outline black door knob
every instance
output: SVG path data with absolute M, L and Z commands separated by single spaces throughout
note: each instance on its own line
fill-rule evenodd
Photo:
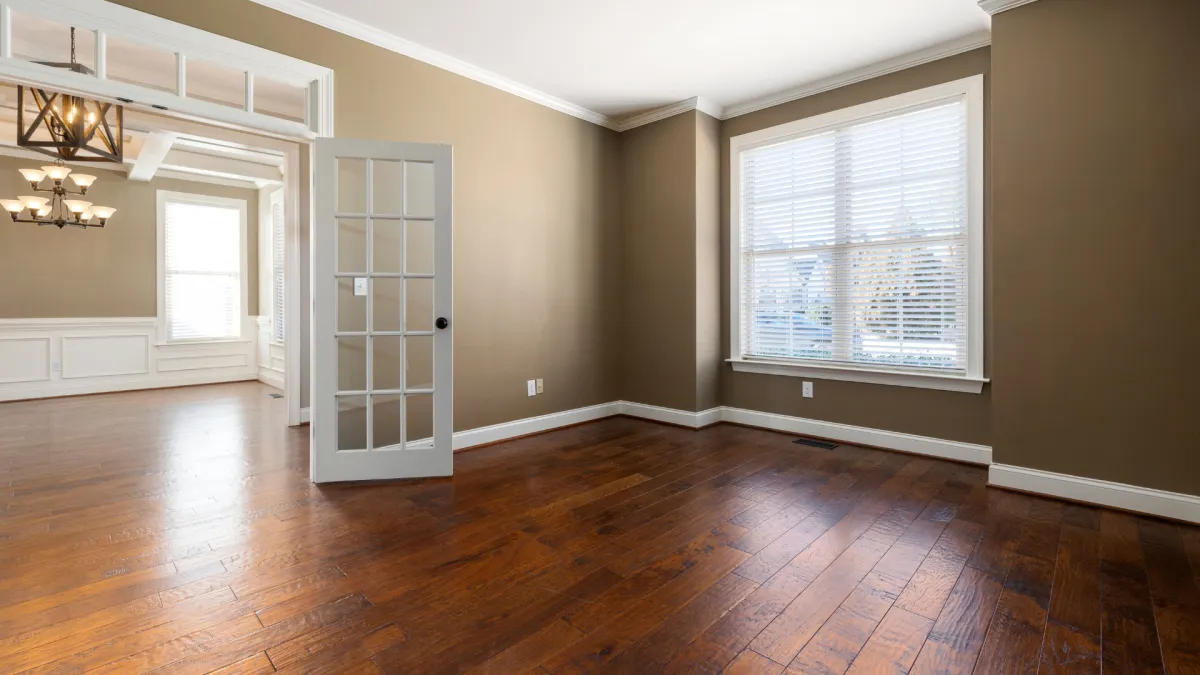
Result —
M 436 321 L 435 324 L 438 329 L 445 329 L 449 326 L 449 320 L 443 317 L 439 317 Z

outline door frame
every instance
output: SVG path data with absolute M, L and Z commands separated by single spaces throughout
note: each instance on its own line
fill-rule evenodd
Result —
M 307 423 L 301 404 L 302 341 L 294 338 L 302 334 L 301 234 L 300 183 L 306 179 L 310 197 L 307 215 L 311 237 L 314 220 L 312 209 L 314 138 L 334 136 L 334 70 L 103 0 L 0 0 L 0 79 L 39 86 L 66 93 L 104 99 L 175 120 L 185 128 L 196 122 L 237 132 L 250 132 L 262 138 L 254 143 L 284 152 L 285 231 L 287 255 L 285 262 L 285 334 L 294 339 L 285 339 L 285 389 L 289 427 Z M 13 11 L 95 32 L 94 76 L 13 58 Z M 107 38 L 111 36 L 174 53 L 177 61 L 176 92 L 169 92 L 107 79 Z M 186 97 L 186 61 L 190 57 L 245 72 L 246 106 L 241 109 Z M 308 104 L 304 124 L 254 112 L 254 80 L 257 75 L 308 89 Z M 310 169 L 305 177 L 300 175 L 300 154 L 307 150 Z

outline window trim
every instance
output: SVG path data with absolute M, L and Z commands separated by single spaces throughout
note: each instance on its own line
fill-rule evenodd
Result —
M 730 300 L 730 352 L 728 360 L 734 371 L 979 393 L 988 379 L 984 377 L 984 85 L 983 74 L 906 93 L 736 136 L 730 139 L 730 224 L 729 228 Z M 785 360 L 747 359 L 742 356 L 741 247 L 741 154 L 745 151 L 817 132 L 825 128 L 889 116 L 904 109 L 952 98 L 963 96 L 967 104 L 967 141 L 968 191 L 967 195 L 968 317 L 967 370 L 964 375 L 944 374 L 926 370 L 832 364 L 813 360 Z
M 202 194 L 160 190 L 156 190 L 157 290 L 157 345 L 213 344 L 220 343 L 246 342 L 246 325 L 248 302 L 248 248 L 247 243 L 248 229 L 248 200 Z M 213 338 L 169 339 L 168 318 L 165 293 L 166 289 L 166 274 L 165 255 L 166 251 L 165 232 L 166 209 L 169 202 L 236 208 L 240 216 L 240 287 L 241 303 L 239 320 L 237 324 L 238 334 L 233 337 Z
M 283 188 L 278 188 L 269 195 L 267 212 L 270 218 L 269 229 L 271 236 L 271 286 L 270 290 L 271 300 L 270 314 L 271 318 L 270 335 L 270 344 L 278 346 L 285 346 L 286 340 L 287 295 L 286 264 L 287 255 L 286 218 L 286 207 Z M 276 295 L 276 275 L 282 276 L 283 298 L 282 308 L 283 321 L 276 325 L 276 306 L 280 299 Z M 275 218 L 274 211 L 276 203 L 279 204 L 282 220 L 278 234 L 275 230 Z M 278 266 L 275 254 L 279 247 L 283 248 L 283 264 Z M 281 329 L 284 334 L 284 338 L 279 340 L 279 336 Z M 282 241 L 275 241 L 277 233 Z

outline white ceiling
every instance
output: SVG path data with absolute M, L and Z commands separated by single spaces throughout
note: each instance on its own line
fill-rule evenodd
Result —
M 988 41 L 990 16 L 973 0 L 436 0 L 255 0 L 265 4 L 476 77 L 507 89 L 527 89 L 567 103 L 615 120 L 698 96 L 719 112 L 736 109 L 896 59 L 961 50 Z

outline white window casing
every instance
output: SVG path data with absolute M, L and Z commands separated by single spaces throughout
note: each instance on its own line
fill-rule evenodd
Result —
M 247 201 L 241 200 L 159 190 L 157 194 L 158 301 L 159 341 L 170 344 L 243 340 L 243 322 L 247 300 Z
M 731 138 L 731 359 L 735 371 L 830 379 L 979 393 L 987 380 L 983 377 L 983 77 L 968 78 Z

